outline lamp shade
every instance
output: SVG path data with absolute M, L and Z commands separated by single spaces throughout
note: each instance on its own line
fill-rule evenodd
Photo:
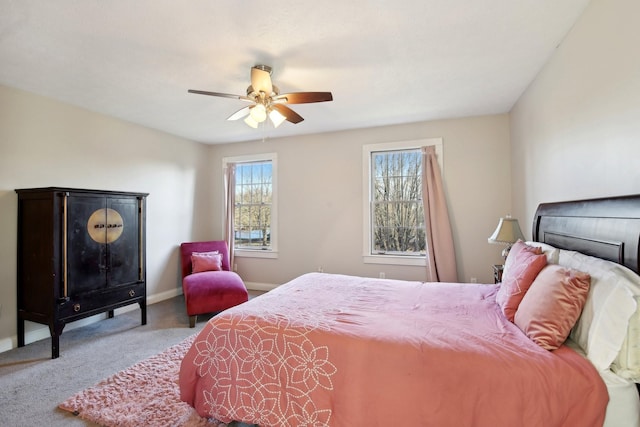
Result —
M 264 105 L 262 104 L 255 104 L 250 110 L 250 115 L 255 122 L 260 123 L 264 121 L 266 119 L 267 115 L 266 109 Z
M 507 215 L 506 217 L 500 218 L 499 223 L 493 234 L 488 239 L 488 243 L 499 244 L 504 244 L 511 245 L 520 239 L 524 240 L 524 236 L 518 223 L 518 220 Z
M 250 115 L 248 115 L 244 120 L 245 123 L 254 129 L 258 127 L 259 123 L 253 119 L 254 118 Z
M 286 120 L 286 117 L 276 110 L 271 110 L 269 113 L 269 117 L 273 124 L 275 128 L 276 128 Z

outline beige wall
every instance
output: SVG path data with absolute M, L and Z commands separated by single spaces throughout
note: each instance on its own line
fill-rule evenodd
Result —
M 638 45 L 640 38 L 640 3 L 636 0 L 593 0 L 567 37 L 515 106 L 510 115 L 512 152 L 513 202 L 515 213 L 530 224 L 537 205 L 544 202 L 640 193 L 640 57 Z
M 207 158 L 209 147 L 14 89 L 0 86 L 0 305 L 0 352 L 15 344 L 16 328 L 16 253 L 17 199 L 14 189 L 21 188 L 52 186 L 146 192 L 150 193 L 147 206 L 147 266 L 148 294 L 156 297 L 176 295 L 179 290 L 177 244 L 196 236 L 205 237 L 211 235 L 209 180 Z M 27 323 L 28 331 L 41 331 L 42 327 Z M 30 336 L 43 336 L 35 332 Z M 46 327 L 44 335 L 49 336 Z
M 492 282 L 492 264 L 500 262 L 501 247 L 489 245 L 487 239 L 494 229 L 500 216 L 509 213 L 510 201 L 509 131 L 507 114 L 357 130 L 216 146 L 211 151 L 211 167 L 219 183 L 214 188 L 214 219 L 216 224 L 222 224 L 222 157 L 277 152 L 278 159 L 279 259 L 236 258 L 238 269 L 245 281 L 276 284 L 285 282 L 300 274 L 317 270 L 320 265 L 326 272 L 378 277 L 380 272 L 385 272 L 387 278 L 415 280 L 425 280 L 424 267 L 364 264 L 362 256 L 363 184 L 362 145 L 442 136 L 444 152 L 444 178 L 457 253 L 459 281 L 469 281 L 472 276 L 483 282 Z

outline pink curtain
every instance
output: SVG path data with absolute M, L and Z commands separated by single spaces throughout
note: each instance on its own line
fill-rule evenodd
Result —
M 228 163 L 224 172 L 225 180 L 225 235 L 224 237 L 229 249 L 229 265 L 231 270 L 233 270 L 234 265 L 234 240 L 235 236 L 234 231 L 234 216 L 235 194 L 235 164 L 231 163 Z
M 422 181 L 423 203 L 425 219 L 426 237 L 427 282 L 457 282 L 457 272 L 454 246 L 446 201 L 442 183 L 441 173 L 438 163 L 434 146 L 422 147 Z

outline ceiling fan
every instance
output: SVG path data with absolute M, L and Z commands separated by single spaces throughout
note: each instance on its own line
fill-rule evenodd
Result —
M 278 88 L 271 82 L 271 67 L 264 65 L 256 65 L 251 68 L 251 84 L 246 91 L 246 95 L 239 95 L 188 89 L 189 93 L 238 99 L 253 104 L 239 110 L 230 116 L 227 120 L 236 120 L 245 117 L 245 123 L 254 128 L 258 127 L 259 123 L 264 122 L 268 116 L 275 128 L 286 120 L 292 123 L 296 124 L 304 120 L 301 116 L 284 104 L 298 104 L 331 101 L 333 100 L 331 92 L 297 92 L 280 94 Z

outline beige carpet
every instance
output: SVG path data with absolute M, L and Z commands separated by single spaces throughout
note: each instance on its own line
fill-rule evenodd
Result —
M 147 426 L 152 427 L 179 426 L 192 427 L 209 426 L 222 427 L 227 425 L 215 420 L 200 418 L 193 408 L 179 399 L 178 375 L 181 361 L 194 339 L 195 334 L 158 354 L 140 362 L 101 381 L 95 385 L 72 396 L 59 405 L 61 409 L 69 411 L 82 418 L 106 426 Z

